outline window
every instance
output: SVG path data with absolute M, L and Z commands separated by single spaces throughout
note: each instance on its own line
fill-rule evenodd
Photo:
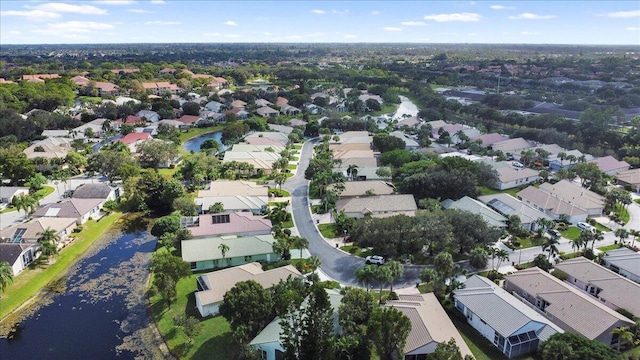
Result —
M 197 267 L 196 262 L 191 262 L 190 265 L 191 270 L 196 270 Z
M 212 224 L 230 223 L 230 215 L 228 214 L 215 214 L 217 215 L 212 215 Z

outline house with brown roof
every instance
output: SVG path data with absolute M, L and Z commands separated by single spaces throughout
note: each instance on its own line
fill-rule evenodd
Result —
M 44 79 L 56 79 L 60 78 L 60 74 L 35 74 L 33 75 L 22 75 L 22 80 L 27 81 L 44 82 Z
M 640 253 L 624 247 L 606 252 L 603 258 L 603 265 L 615 272 L 635 282 L 640 283 Z
M 536 352 L 540 343 L 557 333 L 563 333 L 562 329 L 544 316 L 522 302 L 488 279 L 478 275 L 474 275 L 464 281 L 465 287 L 454 291 L 454 300 L 455 308 L 463 314 L 469 324 L 501 351 L 504 355 L 510 358 Z
M 219 312 L 219 307 L 224 299 L 224 294 L 236 285 L 238 282 L 252 280 L 258 283 L 264 288 L 270 288 L 281 281 L 291 277 L 296 277 L 301 278 L 302 274 L 294 267 L 290 265 L 273 269 L 263 272 L 261 264 L 254 262 L 247 264 L 204 274 L 197 277 L 197 290 L 195 293 L 195 298 L 196 306 L 201 316 L 217 315 Z
M 540 313 L 545 315 L 555 324 L 567 332 L 583 335 L 588 339 L 599 341 L 607 345 L 617 345 L 619 338 L 611 333 L 616 328 L 632 326 L 633 322 L 629 319 L 601 303 L 596 299 L 575 287 L 538 268 L 534 267 L 505 276 L 504 289 L 529 304 Z
M 0 238 L 2 242 L 21 243 L 36 243 L 42 232 L 47 229 L 50 228 L 56 232 L 63 240 L 70 234 L 76 226 L 76 218 L 48 217 L 42 217 L 33 219 L 27 222 L 14 225 L 0 231 Z
M 392 183 L 381 181 L 348 181 L 344 183 L 344 189 L 339 193 L 340 198 L 360 197 L 378 195 L 390 195 L 396 192 Z M 328 189 L 335 189 L 335 185 L 331 184 Z
M 546 182 L 540 185 L 539 189 L 556 197 L 560 198 L 569 203 L 577 206 L 586 211 L 590 216 L 598 216 L 602 214 L 606 203 L 606 198 L 590 190 L 584 188 L 566 179 L 553 184 Z
M 578 288 L 588 294 L 596 298 L 602 303 L 614 310 L 623 309 L 627 310 L 635 316 L 640 318 L 640 284 L 634 282 L 590 260 L 583 257 L 579 257 L 560 262 L 554 268 L 567 274 L 566 282 Z
M 84 199 L 72 198 L 59 202 L 45 205 L 36 210 L 31 216 L 35 218 L 46 217 L 51 217 L 72 218 L 76 219 L 77 226 L 83 224 L 92 218 L 95 219 L 101 217 L 101 205 L 104 201 L 101 199 Z
M 125 74 L 129 74 L 136 73 L 140 71 L 140 69 L 136 68 L 121 68 L 117 69 L 112 69 L 111 72 L 117 75 Z
M 275 117 L 279 115 L 280 113 L 279 111 L 271 108 L 267 106 L 264 106 L 257 109 L 256 112 L 257 115 L 267 118 L 271 117 Z
M 473 356 L 471 351 L 433 293 L 425 293 L 427 294 L 407 295 L 400 295 L 398 300 L 387 301 L 384 306 L 388 307 L 392 307 L 398 310 L 408 317 L 411 323 L 411 329 L 407 338 L 404 349 L 404 360 L 411 360 L 423 358 L 426 355 L 434 352 L 438 344 L 447 343 L 450 339 L 454 339 L 463 357 L 467 356 Z
M 210 237 L 228 235 L 266 235 L 271 234 L 272 224 L 270 220 L 258 215 L 255 215 L 250 212 L 232 212 L 228 213 L 205 214 L 194 217 L 183 217 L 180 224 L 187 229 L 191 233 L 194 238 L 203 237 Z
M 202 119 L 200 116 L 192 115 L 183 115 L 179 118 L 175 120 L 179 121 L 184 124 L 191 125 L 198 125 L 196 124 L 203 120 Z
M 417 116 L 413 116 L 411 117 L 403 118 L 396 123 L 395 126 L 396 129 L 400 129 L 405 127 L 414 128 L 419 128 L 423 123 Z
M 618 185 L 628 186 L 636 192 L 640 192 L 640 168 L 636 169 L 621 171 L 617 172 L 615 176 Z
M 67 154 L 74 151 L 71 145 L 72 139 L 56 137 L 50 137 L 36 142 L 32 144 L 23 151 L 29 159 L 32 159 L 40 157 L 49 159 L 56 158 L 62 159 L 66 157 Z
M 589 163 L 595 163 L 602 172 L 608 175 L 614 175 L 619 172 L 626 171 L 630 169 L 630 164 L 625 161 L 620 161 L 616 159 L 612 156 L 607 156 L 594 159 Z
M 407 194 L 400 194 L 396 195 L 384 195 L 370 196 L 355 198 L 340 199 L 336 204 L 336 211 L 344 211 L 347 216 L 355 218 L 362 218 L 367 214 L 371 214 L 372 217 L 387 217 L 402 214 L 414 217 L 417 206 L 413 195 Z
M 569 222 L 573 224 L 586 221 L 588 216 L 588 212 L 575 204 L 570 203 L 560 198 L 533 186 L 529 186 L 516 194 L 517 199 L 529 206 L 546 214 L 555 220 L 559 220 L 564 215 L 566 215 Z
M 498 133 L 488 133 L 490 134 L 485 134 L 477 136 L 472 138 L 471 141 L 478 142 L 480 142 L 481 147 L 488 147 L 496 143 L 508 140 L 508 138 Z
M 129 147 L 131 153 L 133 154 L 137 152 L 137 145 L 145 141 L 148 141 L 151 137 L 150 133 L 144 132 L 139 133 L 135 132 L 134 133 L 130 133 L 119 139 L 117 141 L 121 142 L 125 144 Z
M 530 149 L 536 146 L 531 142 L 520 137 L 520 138 L 509 139 L 491 144 L 491 148 L 495 151 L 501 151 L 505 154 L 509 154 L 518 155 L 524 150 Z

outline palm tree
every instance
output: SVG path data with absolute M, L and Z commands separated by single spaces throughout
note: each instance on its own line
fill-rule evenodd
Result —
M 615 336 L 615 335 L 619 335 L 618 336 L 617 350 L 620 351 L 622 343 L 629 344 L 633 344 L 634 336 L 634 335 L 629 329 L 629 327 L 620 327 L 613 330 L 612 330 L 611 334 Z
M 496 252 L 496 257 L 498 260 L 497 267 L 495 268 L 499 269 L 502 262 L 509 259 L 509 254 L 506 250 L 502 249 L 501 249 Z
M 358 269 L 355 273 L 355 277 L 358 281 L 362 283 L 369 293 L 371 283 L 376 279 L 376 265 L 366 265 L 365 267 Z
M 559 244 L 559 239 L 558 239 L 554 237 L 549 237 L 544 239 L 544 241 L 542 245 L 542 249 L 543 251 L 547 251 L 547 249 L 549 253 L 548 257 L 548 261 L 550 261 L 551 257 L 559 252 L 558 251 L 557 245 Z
M 384 266 L 388 268 L 390 272 L 391 276 L 390 281 L 390 291 L 393 292 L 393 287 L 394 281 L 402 276 L 404 272 L 404 265 L 398 261 L 393 260 L 388 262 L 384 265 Z
M 574 155 L 569 155 L 565 158 L 570 162 L 570 165 L 577 161 L 577 157 Z
M 626 229 L 624 228 L 620 228 L 615 231 L 615 236 L 616 236 L 620 239 L 620 243 L 621 245 L 625 245 L 626 240 L 629 236 L 629 231 Z
M 8 262 L 4 261 L 0 263 L 0 292 L 3 292 L 6 287 L 13 282 L 13 270 L 11 266 Z
M 382 290 L 384 286 L 392 281 L 392 275 L 391 271 L 388 267 L 382 266 L 378 266 L 375 270 L 375 278 L 378 282 L 380 291 L 379 292 L 379 302 L 381 305 L 382 301 Z
M 635 242 L 640 235 L 640 230 L 636 230 L 632 229 L 630 231 L 630 235 L 634 237 L 633 238 L 631 246 L 633 249 L 635 246 Z
M 563 161 L 567 158 L 567 154 L 564 152 L 560 152 L 557 154 L 557 158 L 559 158 L 561 162 L 561 167 L 563 167 Z
M 354 164 L 350 164 L 347 169 L 346 171 L 349 178 L 353 181 L 357 177 L 358 169 L 358 165 Z
M 297 236 L 290 238 L 291 241 L 294 247 L 300 250 L 300 259 L 302 259 L 302 255 L 303 249 L 307 249 L 309 245 L 309 241 L 305 238 Z
M 315 274 L 316 270 L 320 267 L 322 262 L 320 258 L 316 256 L 312 256 L 307 259 L 307 263 L 312 269 L 312 274 Z
M 39 201 L 34 197 L 30 195 L 26 194 L 21 194 L 16 196 L 12 199 L 12 203 L 18 212 L 21 210 L 25 210 L 25 218 L 31 213 L 35 211 L 39 205 Z
M 579 237 L 572 239 L 571 240 L 571 245 L 574 252 L 574 253 L 578 251 L 583 245 L 584 247 L 584 239 L 582 239 L 579 235 Z
M 221 243 L 218 247 L 219 250 L 221 251 L 223 259 L 224 260 L 226 259 L 226 255 L 227 253 L 230 249 L 228 245 L 224 243 Z
M 58 249 L 57 245 L 60 240 L 60 236 L 51 228 L 48 228 L 43 231 L 36 234 L 40 237 L 38 237 L 37 242 L 41 245 L 42 254 L 46 256 L 54 255 L 58 253 Z

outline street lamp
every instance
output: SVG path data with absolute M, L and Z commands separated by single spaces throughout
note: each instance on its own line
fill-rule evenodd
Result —
M 345 242 L 346 244 L 347 238 L 347 230 L 345 229 L 343 229 L 344 235 L 343 242 Z

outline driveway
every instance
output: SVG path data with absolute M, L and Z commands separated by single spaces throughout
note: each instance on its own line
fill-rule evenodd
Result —
M 289 178 L 282 187 L 291 193 L 291 203 L 294 223 L 300 235 L 308 240 L 310 253 L 320 258 L 322 262 L 321 269 L 326 275 L 342 284 L 352 286 L 360 286 L 354 275 L 357 270 L 365 265 L 364 259 L 345 253 L 329 243 L 322 237 L 312 219 L 308 198 L 308 182 L 303 176 L 313 154 L 313 149 L 320 139 L 312 139 L 304 144 L 295 176 Z M 405 273 L 402 279 L 398 279 L 393 285 L 397 287 L 415 286 L 419 281 L 419 272 L 424 266 L 405 266 Z

